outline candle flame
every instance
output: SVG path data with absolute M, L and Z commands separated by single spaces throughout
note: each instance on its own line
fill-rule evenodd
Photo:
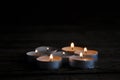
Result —
M 74 47 L 74 43 L 72 41 L 71 46 L 72 50 Z
M 65 55 L 65 52 L 63 52 L 61 53 Z
M 45 48 L 48 50 L 49 50 L 49 47 Z
M 50 61 L 53 61 L 53 55 L 51 53 L 49 57 Z
M 88 48 L 84 47 L 84 51 L 86 54 L 87 50 L 87 49 Z
M 81 51 L 79 55 L 81 57 L 83 57 L 83 53 Z
M 35 50 L 35 53 L 38 53 L 38 50 Z

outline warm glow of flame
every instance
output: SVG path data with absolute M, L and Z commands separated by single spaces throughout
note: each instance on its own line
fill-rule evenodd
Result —
M 52 60 L 53 62 L 53 55 L 51 53 L 49 58 L 51 62 Z
M 79 55 L 81 57 L 83 57 L 83 53 L 81 51 Z
M 48 50 L 49 50 L 49 47 L 45 48 Z
M 72 41 L 71 46 L 72 50 L 74 47 L 74 43 Z
M 85 52 L 87 52 L 87 48 L 85 46 L 84 51 Z
M 65 52 L 63 52 L 61 53 L 65 55 Z
M 35 53 L 38 53 L 38 50 L 35 50 Z

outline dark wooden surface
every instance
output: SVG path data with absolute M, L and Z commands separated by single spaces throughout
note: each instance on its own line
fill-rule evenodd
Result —
M 42 28 L 36 27 L 32 29 L 32 27 L 20 28 L 22 27 L 15 27 L 15 29 L 13 31 L 9 26 L 9 29 L 2 31 L 1 29 L 0 40 L 0 74 L 1 80 L 57 80 L 84 80 L 106 80 L 104 79 L 113 80 L 118 80 L 120 77 L 119 78 L 120 72 L 120 34 L 119 30 L 82 30 L 79 28 L 74 31 L 74 29 L 68 29 L 64 28 L 63 31 L 61 28 L 59 32 L 58 30 L 59 28 L 55 30 L 44 28 L 46 29 Z M 26 52 L 31 51 L 32 51 L 37 47 L 45 45 L 46 46 L 52 46 L 60 49 L 65 46 L 68 46 L 72 41 L 77 45 L 83 47 L 85 46 L 89 48 L 87 49 L 94 49 L 99 51 L 99 59 L 98 64 L 96 68 L 92 70 L 85 70 L 66 68 L 61 68 L 60 70 L 56 71 L 46 71 L 37 69 L 36 66 L 32 66 L 26 62 Z

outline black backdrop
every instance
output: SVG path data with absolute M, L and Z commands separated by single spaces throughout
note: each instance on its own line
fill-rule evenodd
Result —
M 48 9 L 50 7 L 45 8 L 45 7 L 32 8 L 28 7 L 9 7 L 1 9 L 1 26 L 10 26 L 12 27 L 8 27 L 12 30 L 14 29 L 13 26 L 16 28 L 16 26 L 20 27 L 24 29 L 22 26 L 28 26 L 33 28 L 37 28 L 36 27 L 42 29 L 48 28 L 54 30 L 52 29 L 59 29 L 57 28 L 64 29 L 66 28 L 69 29 L 69 27 L 73 29 L 78 29 L 95 30 L 117 30 L 119 29 L 120 21 L 120 12 L 102 12 L 86 11 L 88 10 L 82 11 L 81 9 L 77 8 L 76 8 L 77 10 L 76 11 L 72 9 L 68 8 L 68 9 L 66 8 L 62 10 L 56 9 L 53 12 L 52 8 Z M 54 28 L 52 27 L 53 25 L 61 25 L 60 27 L 56 27 L 54 26 Z M 43 28 L 44 27 L 41 28 L 41 25 L 45 27 Z M 113 27 L 114 25 L 114 29 Z

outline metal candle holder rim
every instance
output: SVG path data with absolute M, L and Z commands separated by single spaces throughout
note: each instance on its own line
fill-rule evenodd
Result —
M 31 56 L 37 56 L 34 54 L 40 55 L 38 54 L 34 51 L 30 51 L 26 53 L 26 55 Z
M 90 51 L 94 51 L 91 53 L 87 54 L 87 53 L 83 55 L 91 55 L 89 54 L 97 55 L 98 53 L 98 51 L 94 50 L 88 50 Z M 73 53 L 79 54 L 77 53 L 83 52 L 84 54 L 84 51 L 77 50 Z

